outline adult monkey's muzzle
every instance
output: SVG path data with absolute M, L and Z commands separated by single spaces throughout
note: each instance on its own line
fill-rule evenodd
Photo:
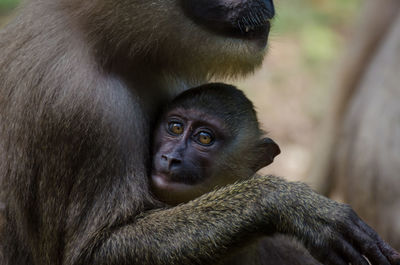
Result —
M 190 18 L 197 24 L 202 26 L 207 29 L 216 33 L 230 37 L 245 39 L 252 39 L 265 40 L 267 39 L 270 27 L 270 21 L 275 15 L 274 5 L 272 0 L 181 0 L 182 5 L 186 15 Z

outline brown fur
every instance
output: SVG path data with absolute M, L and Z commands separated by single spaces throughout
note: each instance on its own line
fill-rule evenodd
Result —
M 208 264 L 220 260 L 233 247 L 244 244 L 257 235 L 278 232 L 292 235 L 303 241 L 311 252 L 321 260 L 333 261 L 341 259 L 331 246 L 340 246 L 346 239 L 368 257 L 391 260 L 391 264 L 400 264 L 400 257 L 380 240 L 348 207 L 319 196 L 302 184 L 286 182 L 276 177 L 256 177 L 205 195 L 189 203 L 168 209 L 161 208 L 148 191 L 149 147 L 150 127 L 154 120 L 154 112 L 172 95 L 192 84 L 205 81 L 211 76 L 225 77 L 250 73 L 262 60 L 263 50 L 253 43 L 245 40 L 232 39 L 209 33 L 188 20 L 180 11 L 176 0 L 151 1 L 131 0 L 110 1 L 106 0 L 86 1 L 76 0 L 32 0 L 20 12 L 16 19 L 3 29 L 0 35 L 0 161 L 1 200 L 5 202 L 5 224 L 0 236 L 0 263 L 4 265 L 25 264 L 29 265 L 128 264 Z M 362 258 L 358 252 L 356 260 Z

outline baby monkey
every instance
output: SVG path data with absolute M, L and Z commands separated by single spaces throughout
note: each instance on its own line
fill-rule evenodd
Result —
M 155 132 L 153 148 L 153 163 L 151 181 L 153 191 L 160 200 L 172 206 L 189 201 L 219 187 L 250 177 L 258 170 L 270 164 L 280 152 L 278 145 L 272 140 L 263 136 L 264 132 L 260 128 L 252 102 L 239 90 L 233 86 L 217 83 L 197 87 L 184 92 L 174 99 L 162 115 Z M 315 265 L 320 264 L 311 257 L 303 247 L 289 239 L 278 235 L 277 237 L 264 237 L 228 256 L 218 264 L 222 265 L 251 264 L 264 265 L 268 264 Z
M 270 164 L 280 152 L 278 145 L 271 139 L 262 137 L 264 133 L 260 128 L 252 102 L 239 90 L 234 86 L 218 83 L 205 85 L 185 91 L 174 99 L 162 116 L 157 126 L 154 138 L 153 151 L 153 162 L 151 180 L 153 191 L 158 198 L 169 205 L 174 205 L 186 202 L 212 190 L 251 176 L 260 169 Z

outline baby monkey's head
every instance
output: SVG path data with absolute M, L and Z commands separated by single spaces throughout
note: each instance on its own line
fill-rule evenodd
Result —
M 185 91 L 172 101 L 158 123 L 154 139 L 153 152 L 153 161 L 151 181 L 154 192 L 160 200 L 173 205 L 188 201 L 214 189 L 251 176 L 258 170 L 273 162 L 274 157 L 281 153 L 278 145 L 269 138 L 262 138 L 264 131 L 260 130 L 253 104 L 242 92 L 233 86 L 219 83 L 205 85 Z

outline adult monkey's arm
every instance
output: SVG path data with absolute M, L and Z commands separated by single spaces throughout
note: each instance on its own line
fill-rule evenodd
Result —
M 372 263 L 381 265 L 400 264 L 400 256 L 389 246 L 380 239 L 375 232 L 364 223 L 357 216 L 348 206 L 334 202 L 315 193 L 303 184 L 286 182 L 276 176 L 257 177 L 214 191 L 186 204 L 171 208 L 150 211 L 119 227 L 109 228 L 92 235 L 93 241 L 88 241 L 86 246 L 76 255 L 67 255 L 66 264 L 155 264 L 159 265 L 176 264 L 210 264 L 226 253 L 232 247 L 252 237 L 278 232 L 294 236 L 303 241 L 312 254 L 324 264 L 368 264 L 361 255 L 365 255 Z

